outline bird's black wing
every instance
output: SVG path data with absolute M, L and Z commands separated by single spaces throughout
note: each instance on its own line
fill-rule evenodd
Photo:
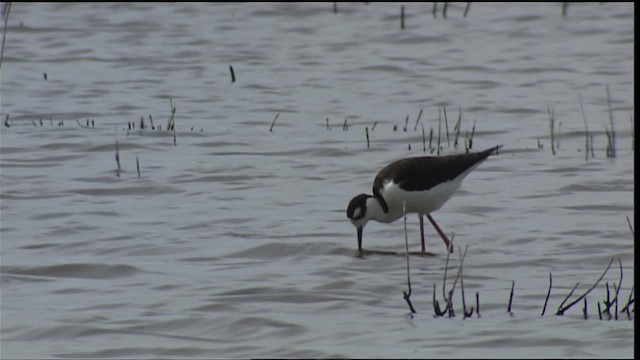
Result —
M 497 151 L 500 146 L 499 146 L 477 153 L 454 155 L 439 157 L 421 157 L 402 159 L 392 163 L 381 170 L 374 181 L 373 187 L 374 195 L 380 196 L 380 191 L 384 185 L 384 180 L 390 178 L 402 188 L 408 191 L 428 190 L 437 185 L 452 180 L 470 168 L 484 160 L 489 156 Z

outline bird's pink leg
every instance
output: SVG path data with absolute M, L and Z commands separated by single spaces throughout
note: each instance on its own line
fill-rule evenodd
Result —
M 451 242 L 437 224 L 430 214 L 427 214 L 427 217 L 436 230 L 444 241 L 445 245 L 450 253 L 453 253 L 453 245 Z
M 421 243 L 422 249 L 422 256 L 425 256 L 425 247 L 424 228 L 423 215 L 421 214 L 419 214 L 420 226 Z

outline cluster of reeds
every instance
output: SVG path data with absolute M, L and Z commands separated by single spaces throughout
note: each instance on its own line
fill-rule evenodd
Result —
M 635 312 L 635 304 L 634 285 L 631 289 L 624 305 L 621 302 L 623 301 L 620 293 L 622 287 L 623 273 L 623 267 L 620 258 L 618 258 L 619 267 L 620 271 L 620 275 L 618 283 L 612 283 L 614 295 L 612 299 L 609 282 L 606 282 L 606 298 L 601 302 L 597 302 L 599 320 L 603 320 L 603 315 L 607 316 L 609 320 L 613 319 L 618 320 L 620 314 L 626 313 L 628 319 L 631 319 L 631 312 Z M 582 294 L 568 304 L 567 303 L 579 285 L 579 281 L 573 288 L 557 308 L 556 314 L 561 316 L 572 307 L 583 300 L 583 315 L 584 319 L 588 319 L 588 310 L 587 295 L 596 288 L 610 268 L 614 260 L 612 257 L 607 266 L 603 272 L 593 285 Z M 548 301 L 552 288 L 552 272 L 549 275 L 549 289 L 543 307 L 541 315 L 544 316 Z
M 605 152 L 606 158 L 615 158 L 617 155 L 616 133 L 614 123 L 613 112 L 610 93 L 608 84 L 606 87 L 606 97 L 609 120 L 609 125 L 604 124 L 604 132 L 607 142 Z M 584 124 L 585 144 L 585 160 L 595 157 L 594 148 L 594 137 L 587 124 L 587 119 L 582 98 L 578 93 L 578 99 Z M 561 122 L 558 122 L 558 126 L 556 131 L 555 124 L 555 117 L 552 108 L 548 108 L 547 111 L 549 119 L 550 138 L 551 150 L 552 154 L 556 155 L 558 149 L 560 144 L 560 130 Z M 635 144 L 634 127 L 631 114 L 631 150 L 635 151 Z M 542 145 L 538 138 L 538 149 L 542 149 Z
M 433 2 L 432 10 L 431 11 L 433 18 L 437 18 L 439 12 L 444 20 L 447 18 L 447 14 L 449 7 L 449 2 L 442 2 L 442 6 L 440 8 L 437 2 Z M 405 7 L 401 5 L 400 17 L 401 29 L 405 29 Z M 561 13 L 562 18 L 567 17 L 568 12 L 569 2 L 562 2 Z M 463 14 L 463 18 L 466 18 L 470 10 L 471 2 L 466 2 L 465 8 Z M 338 10 L 337 2 L 333 2 L 332 11 L 337 14 Z
M 447 315 L 450 317 L 456 316 L 453 305 L 453 294 L 459 279 L 460 283 L 462 302 L 463 318 L 471 317 L 475 311 L 478 317 L 480 317 L 479 308 L 479 293 L 476 291 L 476 306 L 467 308 L 464 289 L 463 274 L 463 264 L 468 248 L 467 244 L 463 253 L 459 246 L 459 259 L 458 272 L 450 289 L 446 291 L 448 265 L 449 263 L 450 252 L 447 252 L 447 256 L 445 266 L 442 291 L 446 306 L 442 309 L 436 297 L 436 283 L 434 283 L 433 294 L 433 300 L 434 312 L 436 317 Z M 406 205 L 403 201 L 403 213 L 404 223 L 406 264 L 407 272 L 407 281 L 408 291 L 403 291 L 403 298 L 407 303 L 412 315 L 417 312 L 410 298 L 412 292 L 410 276 L 410 271 L 409 252 L 407 226 L 406 213 Z M 454 234 L 451 235 L 451 242 L 453 244 Z
M 139 130 L 139 134 L 142 135 L 144 130 L 150 130 L 159 132 L 163 131 L 162 124 L 156 124 L 153 120 L 152 114 L 148 114 L 148 122 L 146 121 L 144 116 L 141 116 L 139 122 L 135 121 L 127 121 L 127 127 L 122 130 L 126 131 L 127 137 L 135 130 Z M 165 131 L 173 133 L 173 141 L 175 146 L 177 146 L 176 110 L 177 112 L 174 102 L 170 97 L 170 114 L 168 118 L 166 126 Z M 191 127 L 191 131 L 194 132 L 194 127 Z M 204 129 L 200 129 L 201 133 Z
M 76 120 L 77 124 L 82 128 L 95 128 L 95 123 L 94 119 L 90 118 L 92 119 L 87 118 L 85 124 L 82 124 L 79 119 Z
M 456 315 L 453 302 L 455 290 L 459 280 L 462 307 L 463 319 L 471 318 L 475 312 L 478 319 L 480 316 L 480 296 L 477 290 L 475 294 L 475 306 L 467 306 L 464 287 L 463 266 L 468 248 L 468 244 L 463 251 L 460 246 L 458 247 L 459 261 L 458 270 L 451 287 L 447 289 L 447 277 L 450 253 L 447 253 L 443 278 L 442 292 L 442 296 L 444 307 L 442 307 L 436 296 L 437 292 L 437 283 L 433 284 L 433 305 L 434 317 L 455 317 Z M 410 299 L 411 293 L 410 270 L 409 263 L 408 240 L 406 233 L 406 215 L 405 218 L 405 237 L 406 249 L 407 275 L 408 291 L 403 291 L 403 296 L 409 307 L 412 314 L 417 312 Z M 507 312 L 511 313 L 511 304 L 513 296 L 513 285 L 510 298 Z
M 453 134 L 449 130 L 446 107 L 438 108 L 438 120 L 437 137 L 434 137 L 434 131 L 433 127 L 430 128 L 427 147 L 427 139 L 424 127 L 420 120 L 423 110 L 421 109 L 416 121 L 414 128 L 416 132 L 419 122 L 422 128 L 422 132 L 423 152 L 427 152 L 427 148 L 432 155 L 435 152 L 438 156 L 444 148 L 442 138 L 446 136 L 447 147 L 451 148 L 451 137 L 453 137 L 453 148 L 458 150 L 459 146 L 460 133 L 462 118 L 462 110 L 459 108 L 457 121 L 453 129 Z M 465 149 L 467 153 L 473 147 L 473 138 L 475 134 L 475 119 L 471 132 L 467 131 L 465 134 Z M 406 131 L 409 117 L 406 117 L 404 131 Z M 444 136 L 442 127 L 444 120 Z
M 447 13 L 449 2 L 443 2 L 442 10 L 441 12 L 442 18 L 446 19 L 447 17 Z M 432 13 L 433 17 L 437 19 L 438 7 L 438 2 L 434 2 L 433 4 Z M 466 18 L 470 9 L 471 3 L 472 2 L 467 2 L 465 8 L 463 15 L 464 18 Z
M 441 8 L 438 7 L 438 2 L 434 2 L 432 9 L 432 16 L 437 19 L 439 11 L 443 19 L 447 19 L 447 14 L 449 7 L 449 2 L 444 2 Z M 400 29 L 405 29 L 405 7 L 403 4 L 400 9 Z M 463 17 L 466 18 L 470 10 L 471 2 L 467 2 L 463 13 Z M 332 12 L 337 15 L 338 9 L 337 2 L 333 2 L 332 8 Z
M 475 306 L 467 307 L 465 295 L 463 276 L 463 264 L 468 248 L 468 244 L 464 251 L 458 246 L 459 260 L 458 271 L 451 287 L 447 290 L 447 277 L 449 258 L 448 253 L 445 265 L 442 292 L 444 306 L 443 308 L 437 298 L 437 283 L 433 284 L 433 309 L 435 317 L 455 317 L 455 312 L 453 304 L 454 293 L 458 280 L 460 281 L 460 290 L 462 305 L 463 319 L 470 318 L 475 311 L 476 317 L 480 318 L 480 296 L 477 290 L 475 296 Z M 619 319 L 619 314 L 626 314 L 628 319 L 632 319 L 632 313 L 635 313 L 635 285 L 630 290 L 628 296 L 623 297 L 621 293 L 623 274 L 622 261 L 618 258 L 620 273 L 619 282 L 610 284 L 606 281 L 606 295 L 603 300 L 597 302 L 598 314 L 600 321 L 606 316 L 606 320 Z M 614 258 L 612 258 L 604 271 L 593 285 L 582 294 L 572 301 L 568 302 L 580 283 L 575 285 L 557 308 L 556 315 L 562 316 L 565 312 L 582 301 L 584 305 L 582 310 L 584 319 L 589 319 L 587 297 L 591 291 L 595 289 L 610 268 Z M 408 243 L 408 239 L 405 231 L 407 274 L 408 291 L 403 291 L 403 297 L 409 306 L 412 314 L 418 313 L 410 300 L 411 288 Z M 509 315 L 513 316 L 512 306 L 514 297 L 515 281 L 512 281 L 506 310 Z M 544 303 L 541 316 L 544 316 L 552 289 L 552 273 L 549 273 L 549 288 Z M 405 230 L 406 228 L 406 215 L 405 217 Z
M 417 133 L 419 125 L 422 133 L 422 149 L 424 153 L 427 153 L 440 155 L 444 148 L 444 142 L 446 139 L 446 146 L 450 148 L 458 149 L 461 143 L 460 139 L 462 119 L 462 111 L 460 107 L 458 110 L 458 117 L 452 132 L 450 131 L 448 123 L 447 111 L 445 107 L 438 108 L 438 118 L 437 135 L 434 128 L 430 126 L 428 138 L 424 125 L 421 121 L 423 109 L 420 109 L 413 126 L 413 131 Z M 471 131 L 465 131 L 464 147 L 467 153 L 473 148 L 473 140 L 476 129 L 475 119 Z M 371 127 L 365 125 L 365 136 L 367 148 L 371 148 L 371 137 L 378 123 L 376 120 Z M 402 132 L 409 132 L 410 115 L 406 115 L 404 119 L 404 125 L 400 126 L 395 123 L 392 128 L 394 132 L 398 132 L 400 128 Z M 345 119 L 342 125 L 342 131 L 349 131 L 348 117 Z M 329 118 L 325 119 L 327 131 L 332 129 Z M 410 142 L 407 149 L 412 150 Z
M 82 124 L 79 119 L 76 119 L 76 123 L 82 128 L 88 128 L 92 127 L 95 128 L 95 123 L 94 119 L 86 118 L 86 125 Z M 52 115 L 49 119 L 49 124 L 51 127 L 55 126 L 60 127 L 64 127 L 64 120 L 59 120 L 54 123 Z M 4 126 L 9 128 L 13 126 L 13 122 L 10 118 L 10 114 L 7 114 L 4 122 Z M 42 127 L 46 124 L 41 117 L 38 122 L 34 120 L 31 120 L 33 127 Z
M 437 289 L 437 283 L 433 283 L 433 309 L 435 317 L 455 317 L 455 312 L 453 304 L 453 295 L 459 279 L 460 285 L 463 319 L 472 317 L 474 310 L 478 318 L 480 317 L 480 296 L 477 290 L 475 296 L 475 306 L 467 307 L 465 295 L 463 276 L 463 266 L 468 248 L 468 244 L 463 251 L 458 245 L 459 262 L 456 276 L 451 287 L 447 290 L 447 276 L 449 264 L 450 253 L 447 252 L 443 277 L 442 296 L 445 306 L 442 307 L 436 297 Z M 601 302 L 597 302 L 599 320 L 603 320 L 603 314 L 609 320 L 613 319 L 618 320 L 620 314 L 626 314 L 628 319 L 632 319 L 631 313 L 635 313 L 635 286 L 632 287 L 623 306 L 623 299 L 620 293 L 623 279 L 623 267 L 620 258 L 618 258 L 620 273 L 618 283 L 612 283 L 613 292 L 610 288 L 609 282 L 606 282 L 606 298 Z M 557 309 L 556 314 L 561 316 L 572 307 L 581 301 L 584 303 L 583 312 L 584 319 L 588 319 L 587 295 L 598 286 L 612 265 L 615 258 L 611 258 L 606 268 L 594 284 L 581 295 L 571 302 L 567 303 L 579 285 L 579 281 L 560 304 Z M 409 252 L 406 213 L 406 204 L 403 202 L 403 209 L 407 281 L 408 291 L 403 291 L 403 297 L 409 307 L 411 314 L 417 313 L 411 299 L 412 290 L 411 286 Z M 514 297 L 515 281 L 512 281 L 507 307 L 507 313 L 513 317 L 512 306 Z M 552 289 L 552 272 L 549 276 L 549 286 L 542 310 L 541 316 L 544 316 Z M 635 232 L 629 218 L 627 217 L 630 230 L 635 239 Z M 451 241 L 453 242 L 454 234 L 452 234 Z
M 116 175 L 119 179 L 122 171 L 120 153 L 120 149 L 119 142 L 117 136 L 117 132 L 116 130 L 115 148 L 116 154 L 115 152 L 116 170 Z M 141 175 L 141 170 L 140 161 L 138 156 L 136 156 L 136 167 L 137 175 L 140 179 Z
M 452 317 L 456 316 L 453 304 L 453 295 L 459 279 L 460 283 L 460 289 L 462 303 L 463 319 L 471 317 L 475 311 L 478 317 L 480 317 L 479 308 L 480 310 L 479 297 L 479 292 L 476 292 L 476 306 L 467 307 L 464 288 L 463 273 L 463 265 L 468 249 L 468 244 L 463 253 L 460 247 L 458 247 L 459 259 L 458 271 L 451 287 L 448 291 L 446 288 L 447 282 L 447 273 L 450 254 L 448 251 L 443 278 L 442 294 L 445 306 L 443 310 L 439 302 L 436 298 L 436 290 L 437 284 L 434 282 L 433 291 L 433 301 L 434 317 L 440 317 L 445 316 Z M 453 242 L 453 236 L 451 238 Z

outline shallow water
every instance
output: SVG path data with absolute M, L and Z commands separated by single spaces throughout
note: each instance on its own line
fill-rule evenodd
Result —
M 619 258 L 624 270 L 620 296 L 626 301 L 633 283 L 634 241 L 626 220 L 634 218 L 634 176 L 632 143 L 634 10 L 633 4 L 571 4 L 564 19 L 559 4 L 473 4 L 466 19 L 463 4 L 450 4 L 446 19 L 432 16 L 432 4 L 405 4 L 406 29 L 400 30 L 400 4 L 339 4 L 335 14 L 331 4 L 16 4 L 11 7 L 1 76 L 1 119 L 11 119 L 1 132 L 1 357 L 6 358 L 162 357 L 633 357 L 633 323 L 622 313 L 618 321 L 598 321 L 597 304 L 606 298 L 605 284 L 619 284 Z M 364 242 L 368 249 L 400 253 L 357 256 L 355 231 L 344 215 L 349 199 L 359 192 L 369 192 L 377 170 L 394 159 L 423 155 L 423 126 L 427 148 L 431 128 L 435 147 L 440 119 L 442 153 L 464 152 L 465 135 L 474 131 L 472 151 L 503 144 L 503 150 L 469 175 L 456 195 L 434 217 L 462 248 L 468 245 L 463 277 L 467 302 L 475 306 L 475 292 L 480 296 L 480 317 L 462 318 L 459 284 L 454 295 L 455 318 L 433 317 L 433 284 L 441 304 L 446 252 L 433 228 L 427 227 L 427 247 L 435 256 L 410 256 L 412 300 L 417 312 L 412 318 L 402 294 L 407 288 L 403 223 L 367 225 Z M 584 321 L 581 302 L 561 317 L 552 315 L 577 281 L 581 283 L 572 300 L 597 280 L 612 257 L 613 266 L 588 298 L 589 319 Z M 607 85 L 616 135 L 616 159 L 607 158 L 605 128 L 610 128 Z M 595 157 L 585 160 L 584 122 L 578 97 L 582 99 Z M 418 219 L 407 217 L 410 250 L 419 250 Z M 548 108 L 556 118 L 557 154 L 551 152 Z M 451 287 L 459 261 L 457 249 L 449 263 L 447 287 Z M 176 132 L 166 132 L 171 100 L 176 109 Z M 552 271 L 553 287 L 545 317 L 540 315 Z M 454 125 L 461 110 L 459 148 L 454 148 Z M 511 316 L 506 311 L 512 280 L 516 282 Z M 121 165 L 120 177 L 116 176 L 116 141 Z M 233 66 L 236 82 L 232 83 L 229 66 Z M 148 127 L 140 131 L 141 116 Z

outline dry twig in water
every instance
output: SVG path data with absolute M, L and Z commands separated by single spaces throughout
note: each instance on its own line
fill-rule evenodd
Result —
M 511 310 L 512 306 L 512 302 L 514 293 L 515 281 L 512 280 L 512 285 L 510 293 L 509 300 L 508 304 L 507 311 L 512 317 L 513 315 L 513 314 Z
M 541 316 L 544 316 L 546 309 L 547 304 L 549 299 L 552 287 L 552 274 L 550 271 L 549 278 L 549 288 L 546 297 L 543 307 L 542 311 Z
M 566 306 L 563 306 L 566 301 L 567 301 L 577 287 L 579 283 L 573 288 L 569 294 L 560 305 L 558 308 L 556 315 L 563 315 L 566 310 L 567 310 L 588 295 L 599 283 L 605 275 L 609 269 L 614 259 L 615 258 L 611 258 L 610 262 L 604 271 L 598 279 L 591 288 L 590 288 L 583 294 L 574 301 Z
M 404 220 L 405 242 L 406 247 L 405 249 L 407 268 L 407 276 L 408 292 L 403 291 L 403 296 L 409 307 L 412 314 L 416 313 L 414 308 L 410 299 L 411 293 L 412 292 L 410 278 L 409 255 L 408 239 L 406 221 L 406 204 L 407 203 L 403 202 L 403 214 Z

